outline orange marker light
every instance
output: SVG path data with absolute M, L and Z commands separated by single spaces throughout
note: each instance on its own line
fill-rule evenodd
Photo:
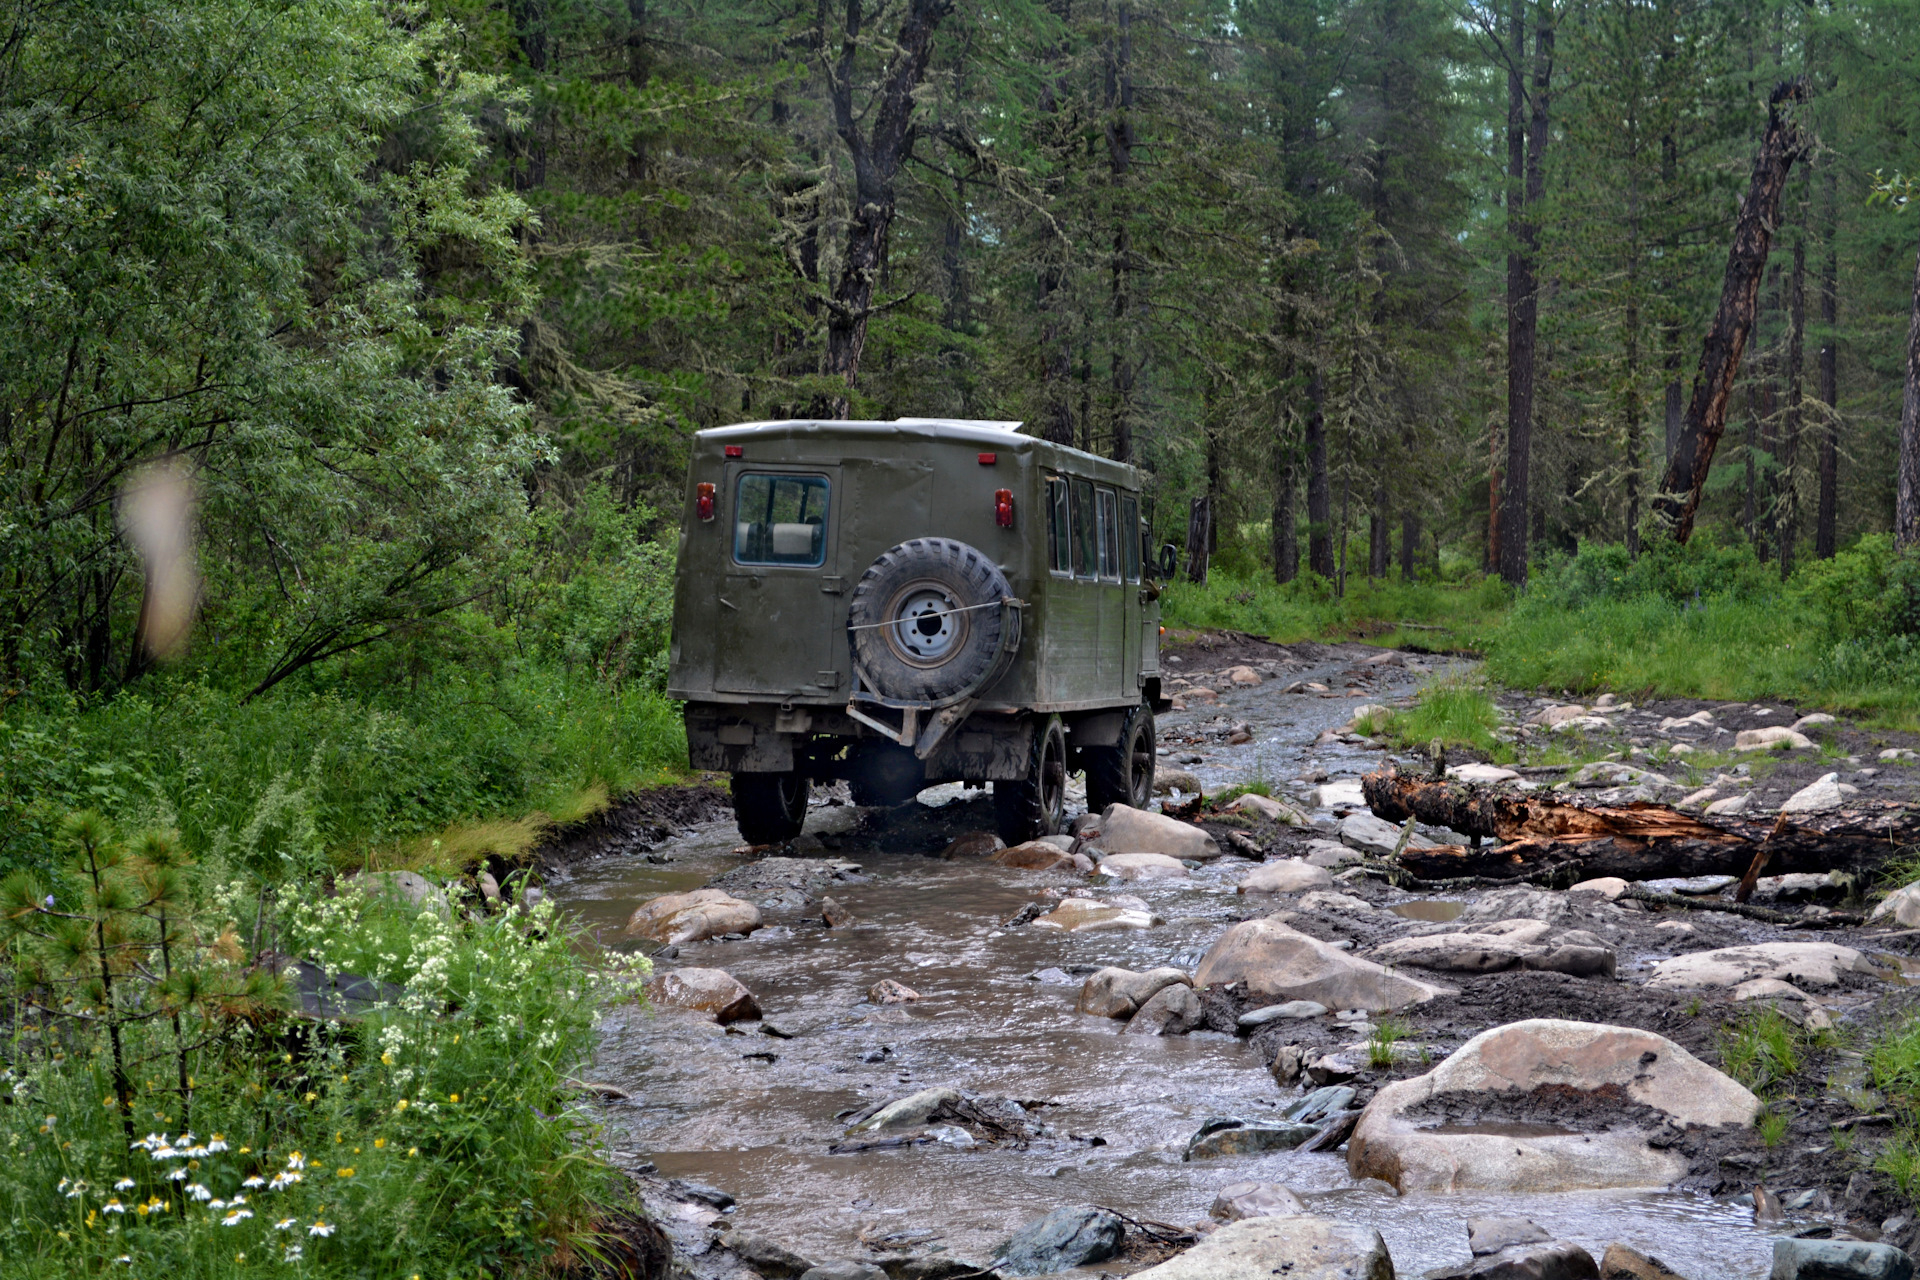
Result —
M 1008 489 L 997 489 L 994 494 L 994 512 L 996 525 L 1003 528 L 1012 528 L 1014 523 L 1013 493 Z

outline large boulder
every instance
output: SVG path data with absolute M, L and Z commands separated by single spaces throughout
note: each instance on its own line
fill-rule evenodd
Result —
M 1230 810 L 1236 811 L 1266 820 L 1279 822 L 1289 825 L 1301 825 L 1306 820 L 1299 811 L 1280 801 L 1257 793 L 1249 792 L 1243 794 L 1226 807 Z
M 1307 1207 L 1298 1195 L 1283 1185 L 1271 1182 L 1241 1181 L 1223 1187 L 1212 1204 L 1210 1213 L 1213 1218 L 1228 1222 L 1260 1217 L 1297 1215 L 1308 1213 Z
M 1092 932 L 1148 928 L 1161 921 L 1148 911 L 1083 897 L 1067 897 L 1052 911 L 1031 921 L 1034 928 L 1059 929 L 1070 932 Z
M 1359 850 L 1333 840 L 1315 839 L 1308 842 L 1306 862 L 1313 866 L 1332 869 L 1363 861 L 1365 855 Z
M 1174 985 L 1191 986 L 1191 979 L 1182 969 L 1163 967 L 1140 973 L 1117 967 L 1106 967 L 1087 978 L 1078 1002 L 1078 1009 L 1082 1012 L 1109 1018 L 1130 1017 L 1164 988 Z
M 1084 855 L 1069 852 L 1048 841 L 1035 840 L 997 851 L 989 855 L 989 861 L 1000 866 L 1016 869 L 1045 871 L 1059 869 L 1085 871 L 1093 869 L 1091 860 Z
M 1098 863 L 1098 870 L 1103 874 L 1125 881 L 1148 880 L 1167 878 L 1188 878 L 1188 871 L 1184 864 L 1174 857 L 1157 853 L 1109 853 Z
M 1906 928 L 1920 927 L 1920 881 L 1916 881 L 1894 892 L 1874 907 L 1869 917 L 1870 922 L 1889 918 Z
M 717 889 L 701 889 L 688 892 L 663 895 L 644 903 L 632 913 L 625 930 L 626 936 L 646 938 L 660 944 L 678 944 L 704 940 L 730 933 L 749 933 L 761 927 L 761 914 L 756 906 Z
M 1905 1252 L 1890 1244 L 1834 1239 L 1789 1239 L 1775 1239 L 1773 1261 L 1769 1280 L 1911 1280 L 1914 1274 L 1913 1260 Z
M 1784 814 L 1825 812 L 1840 808 L 1857 789 L 1840 783 L 1837 773 L 1831 772 L 1797 791 L 1781 804 L 1780 812 Z
M 1188 985 L 1170 984 L 1157 992 L 1138 1009 L 1125 1028 L 1125 1034 L 1184 1035 L 1204 1025 L 1205 1015 L 1200 999 Z
M 670 970 L 657 975 L 645 984 L 646 995 L 655 1004 L 712 1014 L 717 1022 L 725 1024 L 741 1020 L 755 1020 L 761 1018 L 761 1011 L 751 991 L 731 975 L 720 969 L 689 967 Z
M 1619 1241 L 1615 1241 L 1607 1246 L 1600 1263 L 1600 1280 L 1684 1280 L 1657 1257 L 1643 1253 Z
M 963 834 L 953 839 L 943 848 L 938 856 L 945 860 L 967 860 L 989 856 L 1006 847 L 996 833 L 977 831 Z
M 1125 1225 L 1116 1215 L 1093 1206 L 1070 1206 L 1056 1209 L 1019 1229 L 1007 1243 L 995 1268 L 1016 1277 L 1044 1275 L 1105 1261 L 1119 1255 L 1125 1233 Z
M 1615 954 L 1594 935 L 1572 930 L 1553 943 L 1545 940 L 1550 926 L 1540 921 L 1514 918 L 1459 932 L 1422 935 L 1393 940 L 1375 949 L 1370 957 L 1384 963 L 1458 972 L 1492 972 L 1518 968 L 1569 973 L 1581 977 L 1612 977 L 1615 969 Z
M 1687 1173 L 1688 1159 L 1677 1151 L 1648 1145 L 1652 1129 L 1751 1125 L 1761 1103 L 1751 1092 L 1662 1036 L 1637 1029 L 1537 1018 L 1479 1033 L 1431 1072 L 1383 1087 L 1364 1112 L 1349 1142 L 1349 1172 L 1354 1178 L 1377 1177 L 1405 1192 L 1529 1192 L 1667 1185 Z
M 1844 973 L 1875 975 L 1879 972 L 1860 951 L 1831 942 L 1775 942 L 1689 953 L 1656 963 L 1648 988 L 1670 989 L 1734 987 L 1757 978 L 1773 978 L 1796 985 L 1836 986 Z
M 1338 830 L 1340 841 L 1362 852 L 1384 857 L 1392 854 L 1398 845 L 1402 832 L 1402 827 L 1377 817 L 1369 812 L 1356 812 L 1341 820 Z M 1434 842 L 1415 833 L 1408 837 L 1408 847 L 1421 848 L 1434 847 Z
M 1287 1280 L 1394 1280 L 1394 1266 L 1380 1233 L 1374 1228 L 1343 1223 L 1314 1215 L 1253 1216 L 1222 1227 L 1185 1252 L 1168 1261 L 1134 1274 L 1134 1280 L 1270 1280 L 1283 1276 Z
M 1349 954 L 1269 917 L 1232 925 L 1207 953 L 1194 977 L 1196 987 L 1242 983 L 1248 995 L 1280 1001 L 1313 1000 L 1330 1008 L 1381 1011 L 1402 1009 L 1451 992 L 1449 988 L 1418 981 Z
M 962 1101 L 962 1094 L 952 1087 L 932 1087 L 889 1102 L 862 1119 L 848 1126 L 851 1133 L 918 1128 L 927 1124 L 935 1112 Z
M 444 891 L 421 875 L 409 870 L 362 872 L 345 878 L 342 885 L 371 897 L 384 899 L 431 911 L 443 919 L 449 916 L 450 908 Z
M 1333 883 L 1331 872 L 1298 859 L 1286 859 L 1262 864 L 1256 868 L 1237 886 L 1240 894 L 1293 893 L 1328 887 Z
M 1811 750 L 1815 748 L 1814 742 L 1808 737 L 1785 726 L 1768 726 L 1763 728 L 1741 731 L 1735 737 L 1733 750 Z
M 1163 854 L 1177 859 L 1206 861 L 1220 857 L 1223 852 L 1213 837 L 1197 826 L 1168 816 L 1139 810 L 1123 804 L 1113 804 L 1104 811 L 1096 826 L 1083 831 L 1081 835 L 1110 854 L 1133 853 Z

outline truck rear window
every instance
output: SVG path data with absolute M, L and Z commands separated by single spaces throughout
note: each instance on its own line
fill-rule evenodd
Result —
M 735 535 L 734 560 L 740 564 L 819 566 L 824 562 L 826 522 L 829 499 L 829 481 L 822 476 L 747 473 L 739 477 L 734 508 Z

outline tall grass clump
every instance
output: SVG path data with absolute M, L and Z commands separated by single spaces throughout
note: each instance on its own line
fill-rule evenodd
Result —
M 1177 580 L 1166 585 L 1161 601 L 1163 621 L 1171 628 L 1213 628 L 1239 630 L 1279 642 L 1357 637 L 1388 645 L 1413 645 L 1433 649 L 1476 648 L 1505 610 L 1509 593 L 1497 578 L 1473 578 L 1463 582 L 1407 581 L 1398 577 L 1350 579 L 1345 595 L 1336 595 L 1332 583 L 1309 572 L 1289 584 L 1276 584 L 1269 575 L 1216 570 L 1203 585 Z
M 1410 748 L 1424 748 L 1437 740 L 1447 747 L 1469 746 L 1491 757 L 1511 760 L 1513 747 L 1494 736 L 1501 725 L 1501 716 L 1486 685 L 1474 680 L 1451 678 L 1432 681 L 1418 692 L 1414 706 L 1394 714 L 1385 731 Z
M 595 1012 L 604 1000 L 630 996 L 647 967 L 590 954 L 549 904 L 484 914 L 420 908 L 356 893 L 266 895 L 244 880 L 221 881 L 191 861 L 165 833 L 124 840 L 97 814 L 64 821 L 51 875 L 15 872 L 0 886 L 0 915 L 12 985 L 1 1064 L 0 1277 L 112 1274 L 208 1277 L 280 1272 L 331 1277 L 530 1275 L 588 1247 L 599 1214 L 619 1201 L 619 1178 L 594 1155 L 594 1132 L 572 1104 L 565 1079 L 591 1053 Z M 259 936 L 308 964 L 309 988 L 342 972 L 371 980 L 354 1008 L 302 1006 L 287 977 L 265 963 Z

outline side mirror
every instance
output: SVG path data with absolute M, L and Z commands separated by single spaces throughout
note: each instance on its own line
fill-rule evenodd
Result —
M 1174 544 L 1167 543 L 1162 546 L 1159 562 L 1160 575 L 1164 578 L 1170 579 L 1174 577 L 1178 570 L 1178 550 Z

